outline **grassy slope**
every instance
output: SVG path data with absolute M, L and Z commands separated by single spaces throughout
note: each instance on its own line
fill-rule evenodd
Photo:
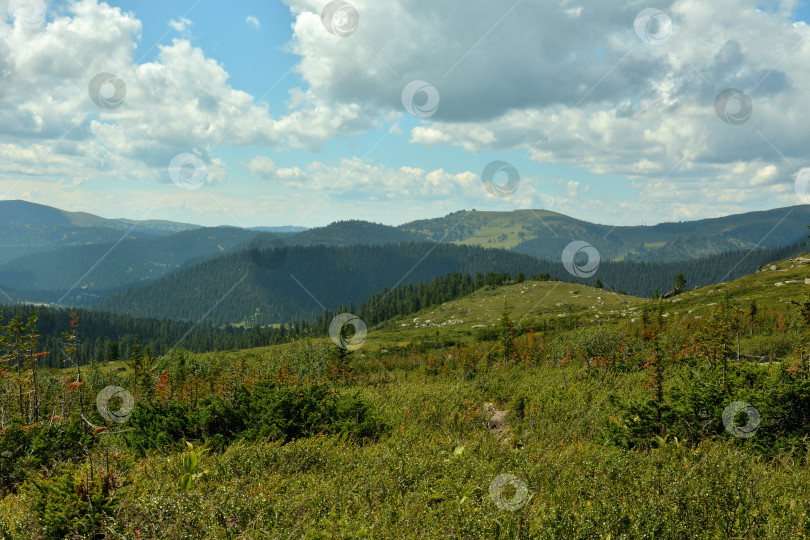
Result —
M 645 372 L 620 373 L 609 369 L 589 371 L 578 365 L 507 366 L 491 363 L 471 378 L 451 361 L 432 373 L 426 365 L 443 360 L 447 351 L 392 357 L 373 354 L 379 347 L 411 341 L 437 328 L 416 328 L 413 319 L 435 325 L 457 318 L 464 322 L 438 328 L 442 336 L 462 335 L 476 325 L 495 323 L 506 299 L 515 318 L 570 316 L 564 303 L 618 327 L 633 319 L 644 301 L 573 284 L 527 282 L 471 295 L 371 332 L 360 357 L 365 365 L 365 377 L 340 387 L 343 392 L 360 393 L 392 428 L 391 434 L 376 444 L 359 445 L 333 437 L 314 436 L 284 445 L 277 442 L 235 443 L 223 453 L 203 457 L 202 466 L 207 472 L 191 492 L 181 492 L 173 485 L 182 470 L 180 455 L 157 453 L 133 466 L 118 464 L 125 478 L 115 530 L 137 531 L 141 537 L 404 538 L 624 538 L 717 537 L 785 538 L 803 536 L 810 526 L 810 466 L 792 458 L 765 460 L 747 451 L 746 441 L 726 436 L 694 446 L 670 441 L 653 450 L 628 452 L 600 444 L 599 433 L 616 411 L 610 398 L 630 399 L 650 396 Z M 691 290 L 664 304 L 666 317 L 704 314 L 727 292 L 742 305 L 754 297 L 762 310 L 774 309 L 810 290 L 803 280 L 810 275 L 807 262 L 780 261 L 781 270 L 767 270 L 718 286 Z M 323 352 L 320 340 L 222 354 L 227 363 L 247 359 L 259 370 L 270 374 L 287 362 L 309 362 Z M 483 402 L 490 401 L 500 408 L 513 409 L 520 394 L 527 397 L 524 422 L 505 445 L 487 431 Z M 500 474 L 515 474 L 527 485 L 529 501 L 514 512 L 497 508 L 489 493 L 492 481 Z M 10 496 L 0 502 L 0 524 L 12 531 L 24 531 L 30 518 L 20 497 Z M 510 412 L 509 424 L 518 429 Z
M 370 329 L 360 354 L 434 341 L 438 329 L 442 341 L 474 343 L 476 328 L 496 327 L 505 305 L 509 308 L 511 318 L 518 324 L 528 325 L 538 320 L 568 317 L 585 317 L 592 321 L 614 326 L 637 320 L 644 305 L 651 306 L 655 303 L 651 300 L 620 294 L 573 283 L 526 281 L 522 283 L 481 289 L 468 296 L 406 316 L 401 316 Z M 766 269 L 723 284 L 691 289 L 673 298 L 664 301 L 664 317 L 705 316 L 723 297 L 726 291 L 740 307 L 747 307 L 752 299 L 756 301 L 759 310 L 780 309 L 792 300 L 799 300 L 810 291 L 810 285 L 805 284 L 805 278 L 810 278 L 810 255 L 805 254 L 793 259 L 772 262 L 779 270 Z M 283 344 L 223 353 L 234 360 L 253 357 L 269 359 L 296 347 L 296 344 Z M 126 367 L 123 361 L 101 366 L 104 371 Z M 327 344 L 329 338 L 319 338 L 315 340 Z

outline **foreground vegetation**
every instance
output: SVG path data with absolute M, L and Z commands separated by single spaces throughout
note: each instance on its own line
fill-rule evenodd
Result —
M 614 315 L 596 310 L 539 309 L 517 305 L 524 282 L 476 294 L 475 306 L 486 292 L 507 300 L 494 315 L 486 305 L 494 326 L 450 340 L 417 339 L 424 329 L 396 329 L 400 321 L 376 333 L 392 341 L 352 352 L 323 339 L 303 339 L 281 346 L 225 353 L 194 354 L 178 349 L 158 358 L 136 348 L 125 371 L 74 365 L 82 321 L 74 319 L 63 340 L 66 370 L 37 368 L 36 320 L 4 321 L 0 440 L 0 538 L 222 538 L 787 538 L 804 536 L 810 525 L 810 381 L 808 377 L 810 302 L 782 287 L 756 285 L 776 279 L 772 273 L 761 273 L 710 291 L 690 291 L 671 301 L 615 302 Z M 567 297 L 608 294 L 580 286 L 580 294 Z

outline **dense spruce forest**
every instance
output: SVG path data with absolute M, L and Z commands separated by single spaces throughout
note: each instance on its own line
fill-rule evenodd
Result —
M 0 305 L 0 325 L 4 320 L 7 324 L 16 317 L 23 321 L 27 320 L 33 312 L 37 317 L 41 349 L 50 353 L 40 359 L 40 364 L 49 367 L 58 367 L 64 364 L 64 341 L 63 334 L 70 325 L 71 314 L 77 315 L 80 326 L 80 341 L 76 344 L 77 352 L 75 356 L 81 366 L 88 363 L 129 359 L 136 338 L 144 349 L 148 349 L 156 356 L 166 354 L 173 348 L 182 348 L 197 352 L 240 349 L 280 343 L 287 340 L 295 325 L 282 325 L 270 328 L 247 328 L 231 326 L 216 327 L 207 323 L 196 324 L 192 323 L 139 318 L 118 314 L 81 309 L 58 308 L 47 306 Z
M 76 316 L 81 328 L 81 338 L 75 345 L 77 351 L 73 358 L 81 365 L 96 362 L 129 360 L 135 343 L 156 356 L 167 354 L 173 349 L 180 348 L 199 353 L 250 348 L 278 344 L 306 337 L 327 335 L 330 321 L 339 312 L 354 312 L 355 306 L 350 302 L 348 306 L 342 306 L 336 311 L 325 311 L 313 321 L 305 320 L 268 327 L 249 327 L 229 325 L 215 326 L 206 322 L 196 323 L 139 318 L 127 315 L 83 309 L 58 308 L 50 306 L 0 305 L 0 325 L 4 320 L 8 324 L 16 318 L 21 322 L 27 321 L 32 314 L 36 316 L 41 350 L 50 352 L 39 359 L 39 364 L 44 367 L 60 367 L 64 365 L 64 332 L 70 327 L 71 315 Z M 405 283 L 391 290 L 376 293 L 358 308 L 357 314 L 371 326 L 400 315 L 405 315 L 467 295 L 485 286 L 502 285 L 512 280 L 508 273 L 495 273 L 471 275 L 458 272 L 434 279 L 429 283 Z
M 466 274 L 504 272 L 511 276 L 543 274 L 566 281 L 573 279 L 560 262 L 540 260 L 530 256 L 507 251 L 449 244 L 404 243 L 379 246 L 293 246 L 284 248 L 283 264 L 278 268 L 265 268 L 256 263 L 248 251 L 234 252 L 193 266 L 144 285 L 122 291 L 95 305 L 95 309 L 149 318 L 195 321 L 210 311 L 205 321 L 215 324 L 244 324 L 249 326 L 278 324 L 294 320 L 314 320 L 324 309 L 335 310 L 352 302 L 363 302 L 377 292 L 393 287 L 405 275 L 408 281 L 419 283 L 457 271 Z M 803 243 L 788 246 L 726 252 L 697 259 L 675 262 L 604 261 L 600 264 L 598 276 L 605 287 L 637 296 L 651 297 L 657 291 L 662 294 L 672 288 L 675 276 L 683 272 L 691 287 L 731 280 L 752 272 L 766 262 L 791 256 L 801 251 Z M 588 284 L 596 283 L 594 277 L 581 281 Z

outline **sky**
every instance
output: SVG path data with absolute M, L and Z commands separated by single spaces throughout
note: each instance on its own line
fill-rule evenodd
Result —
M 81 1 L 0 0 L 0 187 L 0 199 L 20 199 L 111 218 L 164 219 L 208 225 L 315 227 L 339 220 L 360 219 L 394 225 L 466 209 L 507 211 L 522 208 L 547 209 L 592 222 L 620 225 L 681 221 L 809 203 L 810 148 L 810 7 L 798 1 L 696 0 L 655 1 L 553 0 L 385 0 L 269 0 Z

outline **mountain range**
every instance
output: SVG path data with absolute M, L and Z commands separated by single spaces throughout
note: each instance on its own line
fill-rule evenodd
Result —
M 586 241 L 598 250 L 602 263 L 598 274 L 603 282 L 632 294 L 647 295 L 666 289 L 678 268 L 690 268 L 693 285 L 724 279 L 724 273 L 736 276 L 773 256 L 789 256 L 805 239 L 810 216 L 810 204 L 695 221 L 642 226 L 614 226 L 591 223 L 546 210 L 518 210 L 510 212 L 460 211 L 442 217 L 392 226 L 350 219 L 311 229 L 296 227 L 208 227 L 172 221 L 109 219 L 81 212 L 69 212 L 25 201 L 0 201 L 0 302 L 33 302 L 102 307 L 119 313 L 194 321 L 216 305 L 218 312 L 211 315 L 218 323 L 274 323 L 313 316 L 323 308 L 334 309 L 341 303 L 362 302 L 373 292 L 392 287 L 403 279 L 419 283 L 453 271 L 474 272 L 547 273 L 563 279 L 571 278 L 560 263 L 561 251 L 572 241 Z M 255 253 L 270 254 L 282 264 L 256 264 Z M 645 271 L 661 274 L 649 279 L 633 280 Z

